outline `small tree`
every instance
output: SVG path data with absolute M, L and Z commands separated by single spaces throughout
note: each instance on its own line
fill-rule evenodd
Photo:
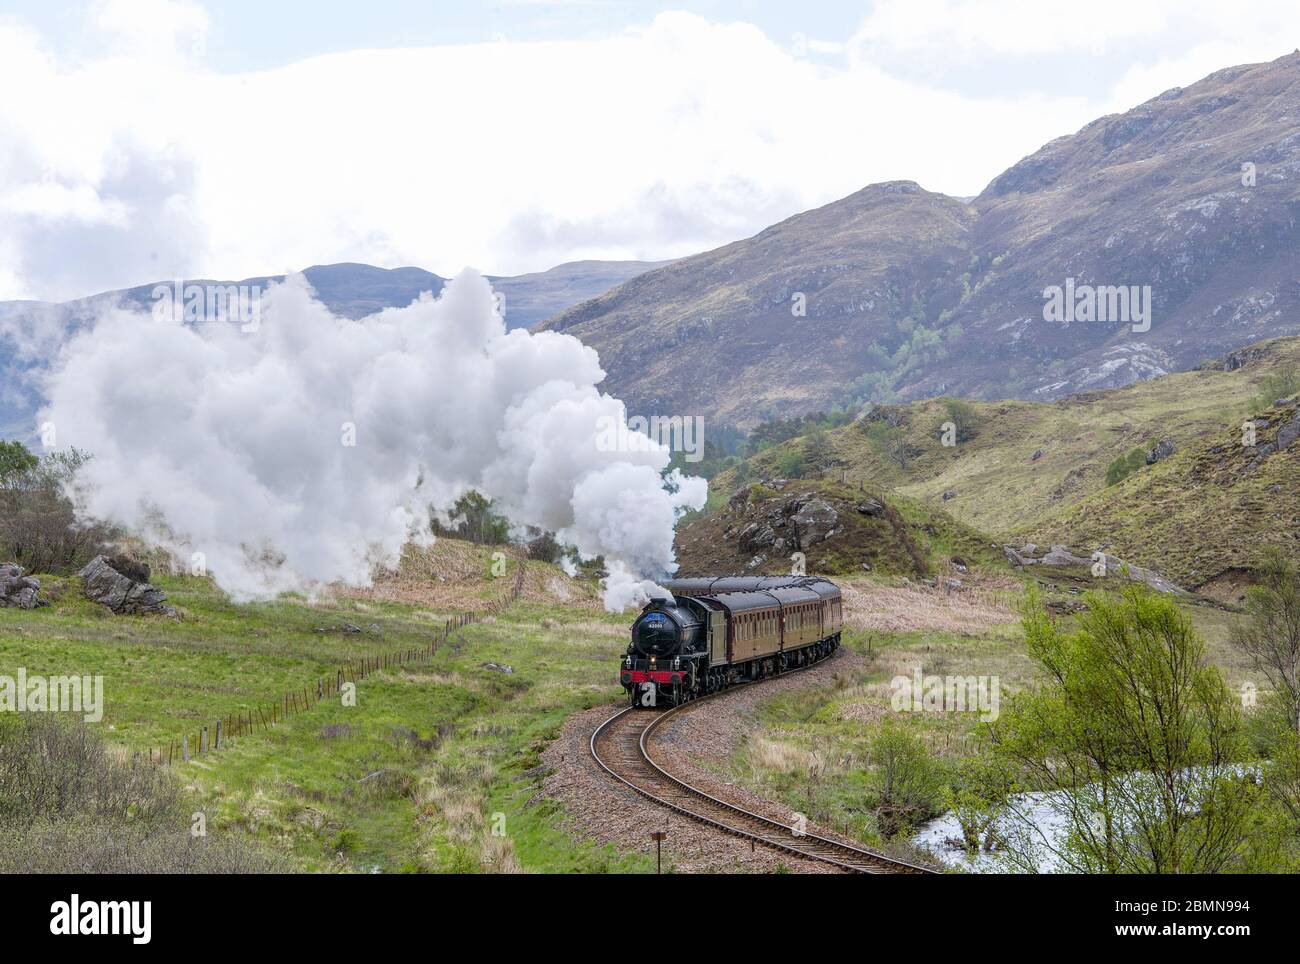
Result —
M 910 830 L 922 821 L 936 813 L 941 797 L 941 782 L 937 767 L 920 739 L 901 725 L 885 718 L 870 744 L 870 761 L 873 767 L 871 780 L 875 795 L 873 806 L 879 830 L 886 837 Z
M 892 461 L 902 469 L 906 469 L 910 458 L 911 452 L 905 431 L 901 427 L 882 422 L 874 422 L 867 430 L 867 439 L 873 450 L 879 455 Z
M 805 458 L 802 452 L 793 449 L 783 452 L 776 460 L 776 470 L 779 476 L 785 478 L 799 478 L 803 476 L 805 465 Z
M 90 456 L 75 449 L 53 453 L 37 460 L 19 445 L 20 451 L 10 447 L 7 451 L 11 473 L 0 481 L 0 554 L 18 563 L 33 573 L 61 573 L 74 571 L 121 534 L 109 526 L 78 518 L 73 504 L 67 494 Z
M 1016 695 L 990 730 L 997 751 L 1020 771 L 1019 784 L 1049 791 L 1065 826 L 1063 836 L 1034 828 L 1010 847 L 1012 859 L 1025 870 L 1035 868 L 1042 853 L 1051 853 L 1066 869 L 1087 873 L 1216 873 L 1240 865 L 1258 788 L 1238 767 L 1245 754 L 1237 707 L 1217 669 L 1206 664 L 1202 644 L 1187 620 L 1170 601 L 1135 587 L 1114 598 L 1090 593 L 1076 633 L 1064 635 L 1035 598 L 1023 620 L 1029 653 L 1043 668 L 1046 680 L 1038 689 Z M 1022 809 L 1017 809 L 1020 827 L 1037 827 Z
M 977 418 L 976 411 L 973 405 L 963 400 L 950 398 L 944 400 L 944 406 L 948 421 L 952 422 L 955 428 L 956 440 L 960 442 L 969 440 L 975 436 L 975 426 Z
M 1281 703 L 1291 730 L 1300 735 L 1300 572 L 1292 561 L 1281 551 L 1274 548 L 1268 551 L 1258 571 L 1259 583 L 1248 591 L 1246 606 L 1249 618 L 1245 623 L 1234 627 L 1230 637 L 1234 645 L 1249 656 L 1255 668 L 1264 674 Z
M 18 441 L 0 441 L 0 489 L 7 489 L 19 487 L 32 471 L 40 464 L 40 460 L 28 450 L 24 444 Z
M 497 513 L 491 500 L 472 489 L 456 501 L 451 511 L 451 522 L 444 524 L 435 519 L 432 524 L 435 533 L 465 540 L 482 545 L 500 545 L 509 541 L 509 520 Z
M 806 464 L 819 468 L 824 468 L 835 455 L 827 432 L 820 428 L 815 428 L 810 434 L 806 436 L 803 445 L 803 454 Z
M 963 762 L 958 771 L 959 786 L 946 788 L 944 798 L 947 808 L 957 820 L 962 831 L 963 844 L 969 854 L 993 850 L 999 842 L 995 826 L 1006 814 L 1006 801 L 1015 790 L 1012 773 L 1001 758 L 987 754 L 981 754 Z

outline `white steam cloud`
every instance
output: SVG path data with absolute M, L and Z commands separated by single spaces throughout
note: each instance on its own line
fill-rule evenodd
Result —
M 624 416 L 622 404 L 595 388 L 604 376 L 596 352 L 562 333 L 507 332 L 486 279 L 468 270 L 432 297 L 355 322 L 332 315 L 315 297 L 300 275 L 262 294 L 260 327 L 250 333 L 234 323 L 183 324 L 128 311 L 112 311 L 66 345 L 50 379 L 44 421 L 55 426 L 58 444 L 92 452 L 77 494 L 83 514 L 116 522 L 185 556 L 200 552 L 217 583 L 239 601 L 330 582 L 367 585 L 375 563 L 394 564 L 407 540 L 426 532 L 430 509 L 444 510 L 471 487 L 495 499 L 514 524 L 547 528 L 586 557 L 606 557 L 606 607 L 619 610 L 655 594 L 654 580 L 674 571 L 673 528 L 680 511 L 704 505 L 708 483 L 674 472 L 663 482 L 670 451 L 654 442 L 629 452 L 601 450 L 599 426 Z

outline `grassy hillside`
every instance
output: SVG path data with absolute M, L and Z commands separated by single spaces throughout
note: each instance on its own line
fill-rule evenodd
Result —
M 530 562 L 524 600 L 497 616 L 459 630 L 431 661 L 379 672 L 359 682 L 355 708 L 329 698 L 277 725 L 172 768 L 211 833 L 239 835 L 287 860 L 292 869 L 344 871 L 646 869 L 642 863 L 577 843 L 559 829 L 550 804 L 529 805 L 539 779 L 530 769 L 567 714 L 618 697 L 612 670 L 626 632 L 626 619 L 599 611 L 591 583 L 574 582 L 551 566 Z M 492 549 L 443 540 L 433 556 L 407 560 L 410 572 L 384 580 L 374 591 L 235 607 L 205 579 L 159 577 L 182 618 L 118 618 L 82 599 L 73 580 L 46 579 L 52 606 L 34 611 L 0 609 L 0 673 L 104 675 L 105 710 L 97 733 L 124 753 L 144 750 L 225 715 L 266 704 L 352 660 L 426 645 L 448 617 L 505 593 L 513 579 L 487 579 Z M 509 577 L 524 562 L 511 559 Z M 566 586 L 565 602 L 551 591 Z
M 1194 439 L 1178 454 L 1109 488 L 1085 498 L 1061 514 L 1038 524 L 1028 532 L 1040 542 L 1067 541 L 1091 547 L 1103 547 L 1132 562 L 1159 569 L 1173 581 L 1233 600 L 1239 596 L 1238 575 L 1257 564 L 1265 547 L 1277 546 L 1300 558 L 1300 445 L 1264 454 L 1289 424 L 1300 432 L 1300 405 L 1273 406 L 1256 415 L 1257 447 L 1243 446 L 1241 426 L 1230 425 L 1207 437 Z
M 951 447 L 942 444 L 943 424 L 953 418 L 946 399 L 877 408 L 868 418 L 825 434 L 826 453 L 810 471 L 852 486 L 885 489 L 921 505 L 942 509 L 957 520 L 995 539 L 1051 541 L 1110 547 L 1115 553 L 1163 570 L 1165 555 L 1179 545 L 1181 555 L 1169 568 L 1183 580 L 1202 581 L 1229 567 L 1251 564 L 1263 544 L 1290 539 L 1300 444 L 1267 458 L 1256 472 L 1244 473 L 1247 454 L 1225 463 L 1207 453 L 1217 446 L 1240 446 L 1241 423 L 1255 411 L 1272 424 L 1258 433 L 1261 445 L 1273 440 L 1280 426 L 1292 417 L 1289 407 L 1273 408 L 1261 393 L 1282 375 L 1300 368 L 1300 339 L 1288 338 L 1257 345 L 1211 366 L 1103 392 L 1088 393 L 1053 402 L 969 402 L 970 432 Z M 1138 446 L 1147 452 L 1161 439 L 1172 439 L 1178 451 L 1168 459 L 1141 468 L 1119 485 L 1107 486 L 1106 467 Z M 797 438 L 752 456 L 746 469 L 750 478 L 779 478 L 778 464 L 785 453 L 804 450 L 808 439 Z M 741 487 L 736 469 L 721 473 L 713 484 L 717 497 Z M 881 432 L 897 432 L 898 446 L 881 445 Z

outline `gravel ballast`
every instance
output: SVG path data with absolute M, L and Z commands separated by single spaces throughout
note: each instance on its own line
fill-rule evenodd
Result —
M 577 837 L 599 843 L 612 843 L 619 851 L 655 854 L 650 832 L 665 829 L 664 869 L 696 873 L 743 872 L 769 873 L 784 870 L 805 873 L 840 872 L 818 861 L 807 860 L 757 845 L 751 853 L 750 843 L 672 812 L 642 797 L 602 771 L 590 755 L 589 743 L 593 730 L 620 709 L 621 704 L 608 704 L 571 716 L 558 739 L 543 753 L 542 760 L 551 771 L 543 783 L 543 793 L 565 807 L 567 829 Z M 657 760 L 674 775 L 717 798 L 789 825 L 795 817 L 787 808 L 764 799 L 743 788 L 723 783 L 709 766 L 728 759 L 750 726 L 757 703 L 789 690 L 830 684 L 837 673 L 850 671 L 862 663 L 860 656 L 841 649 L 833 658 L 809 669 L 751 686 L 741 687 L 716 699 L 704 701 L 679 714 L 656 733 Z M 809 822 L 808 832 L 852 842 Z

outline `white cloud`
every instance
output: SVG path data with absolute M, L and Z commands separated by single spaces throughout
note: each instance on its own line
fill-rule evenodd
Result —
M 188 43 L 191 52 L 201 52 L 210 24 L 209 16 L 202 6 L 189 0 L 95 0 L 91 7 L 89 17 L 92 26 L 111 42 L 117 51 L 152 57 L 170 57 L 176 54 L 178 42 Z
M 76 64 L 57 63 L 28 31 L 0 25 L 0 88 L 24 92 L 0 103 L 0 134 L 17 148 L 0 154 L 0 297 L 63 298 L 179 274 L 240 277 L 341 260 L 420 265 L 448 275 L 469 264 L 499 274 L 535 270 L 580 257 L 655 258 L 686 254 L 753 233 L 784 216 L 841 197 L 873 181 L 906 178 L 954 195 L 976 194 L 995 174 L 1053 137 L 1072 132 L 1100 113 L 1120 109 L 1238 59 L 1271 57 L 1287 13 L 1279 4 L 1196 5 L 1184 23 L 1169 0 L 1147 5 L 1101 0 L 1086 9 L 1041 3 L 971 4 L 954 0 L 884 1 L 866 21 L 839 66 L 798 56 L 747 24 L 719 24 L 685 13 L 664 13 L 641 28 L 583 41 L 513 42 L 329 54 L 266 71 L 221 75 L 201 57 L 206 18 L 196 5 L 151 0 L 144 6 L 115 1 L 96 6 L 91 25 L 109 34 L 103 58 Z M 891 59 L 990 61 L 1081 50 L 1106 23 L 1111 42 L 1141 43 L 1166 31 L 1185 39 L 1156 49 L 1094 95 L 1035 93 L 979 97 L 904 78 Z
M 1278 38 L 1293 34 L 1298 21 L 1295 5 L 1287 0 L 1267 0 L 1235 5 L 1214 0 L 1096 0 L 1085 3 L 1045 3 L 1040 0 L 879 0 L 852 40 L 858 50 L 877 48 L 949 59 L 984 60 L 991 57 L 1024 57 L 1061 52 L 1085 53 L 1121 45 L 1159 45 L 1167 43 L 1183 48 L 1197 41 L 1216 41 L 1231 49 L 1250 49 L 1269 59 L 1285 52 L 1285 38 L 1279 51 Z

